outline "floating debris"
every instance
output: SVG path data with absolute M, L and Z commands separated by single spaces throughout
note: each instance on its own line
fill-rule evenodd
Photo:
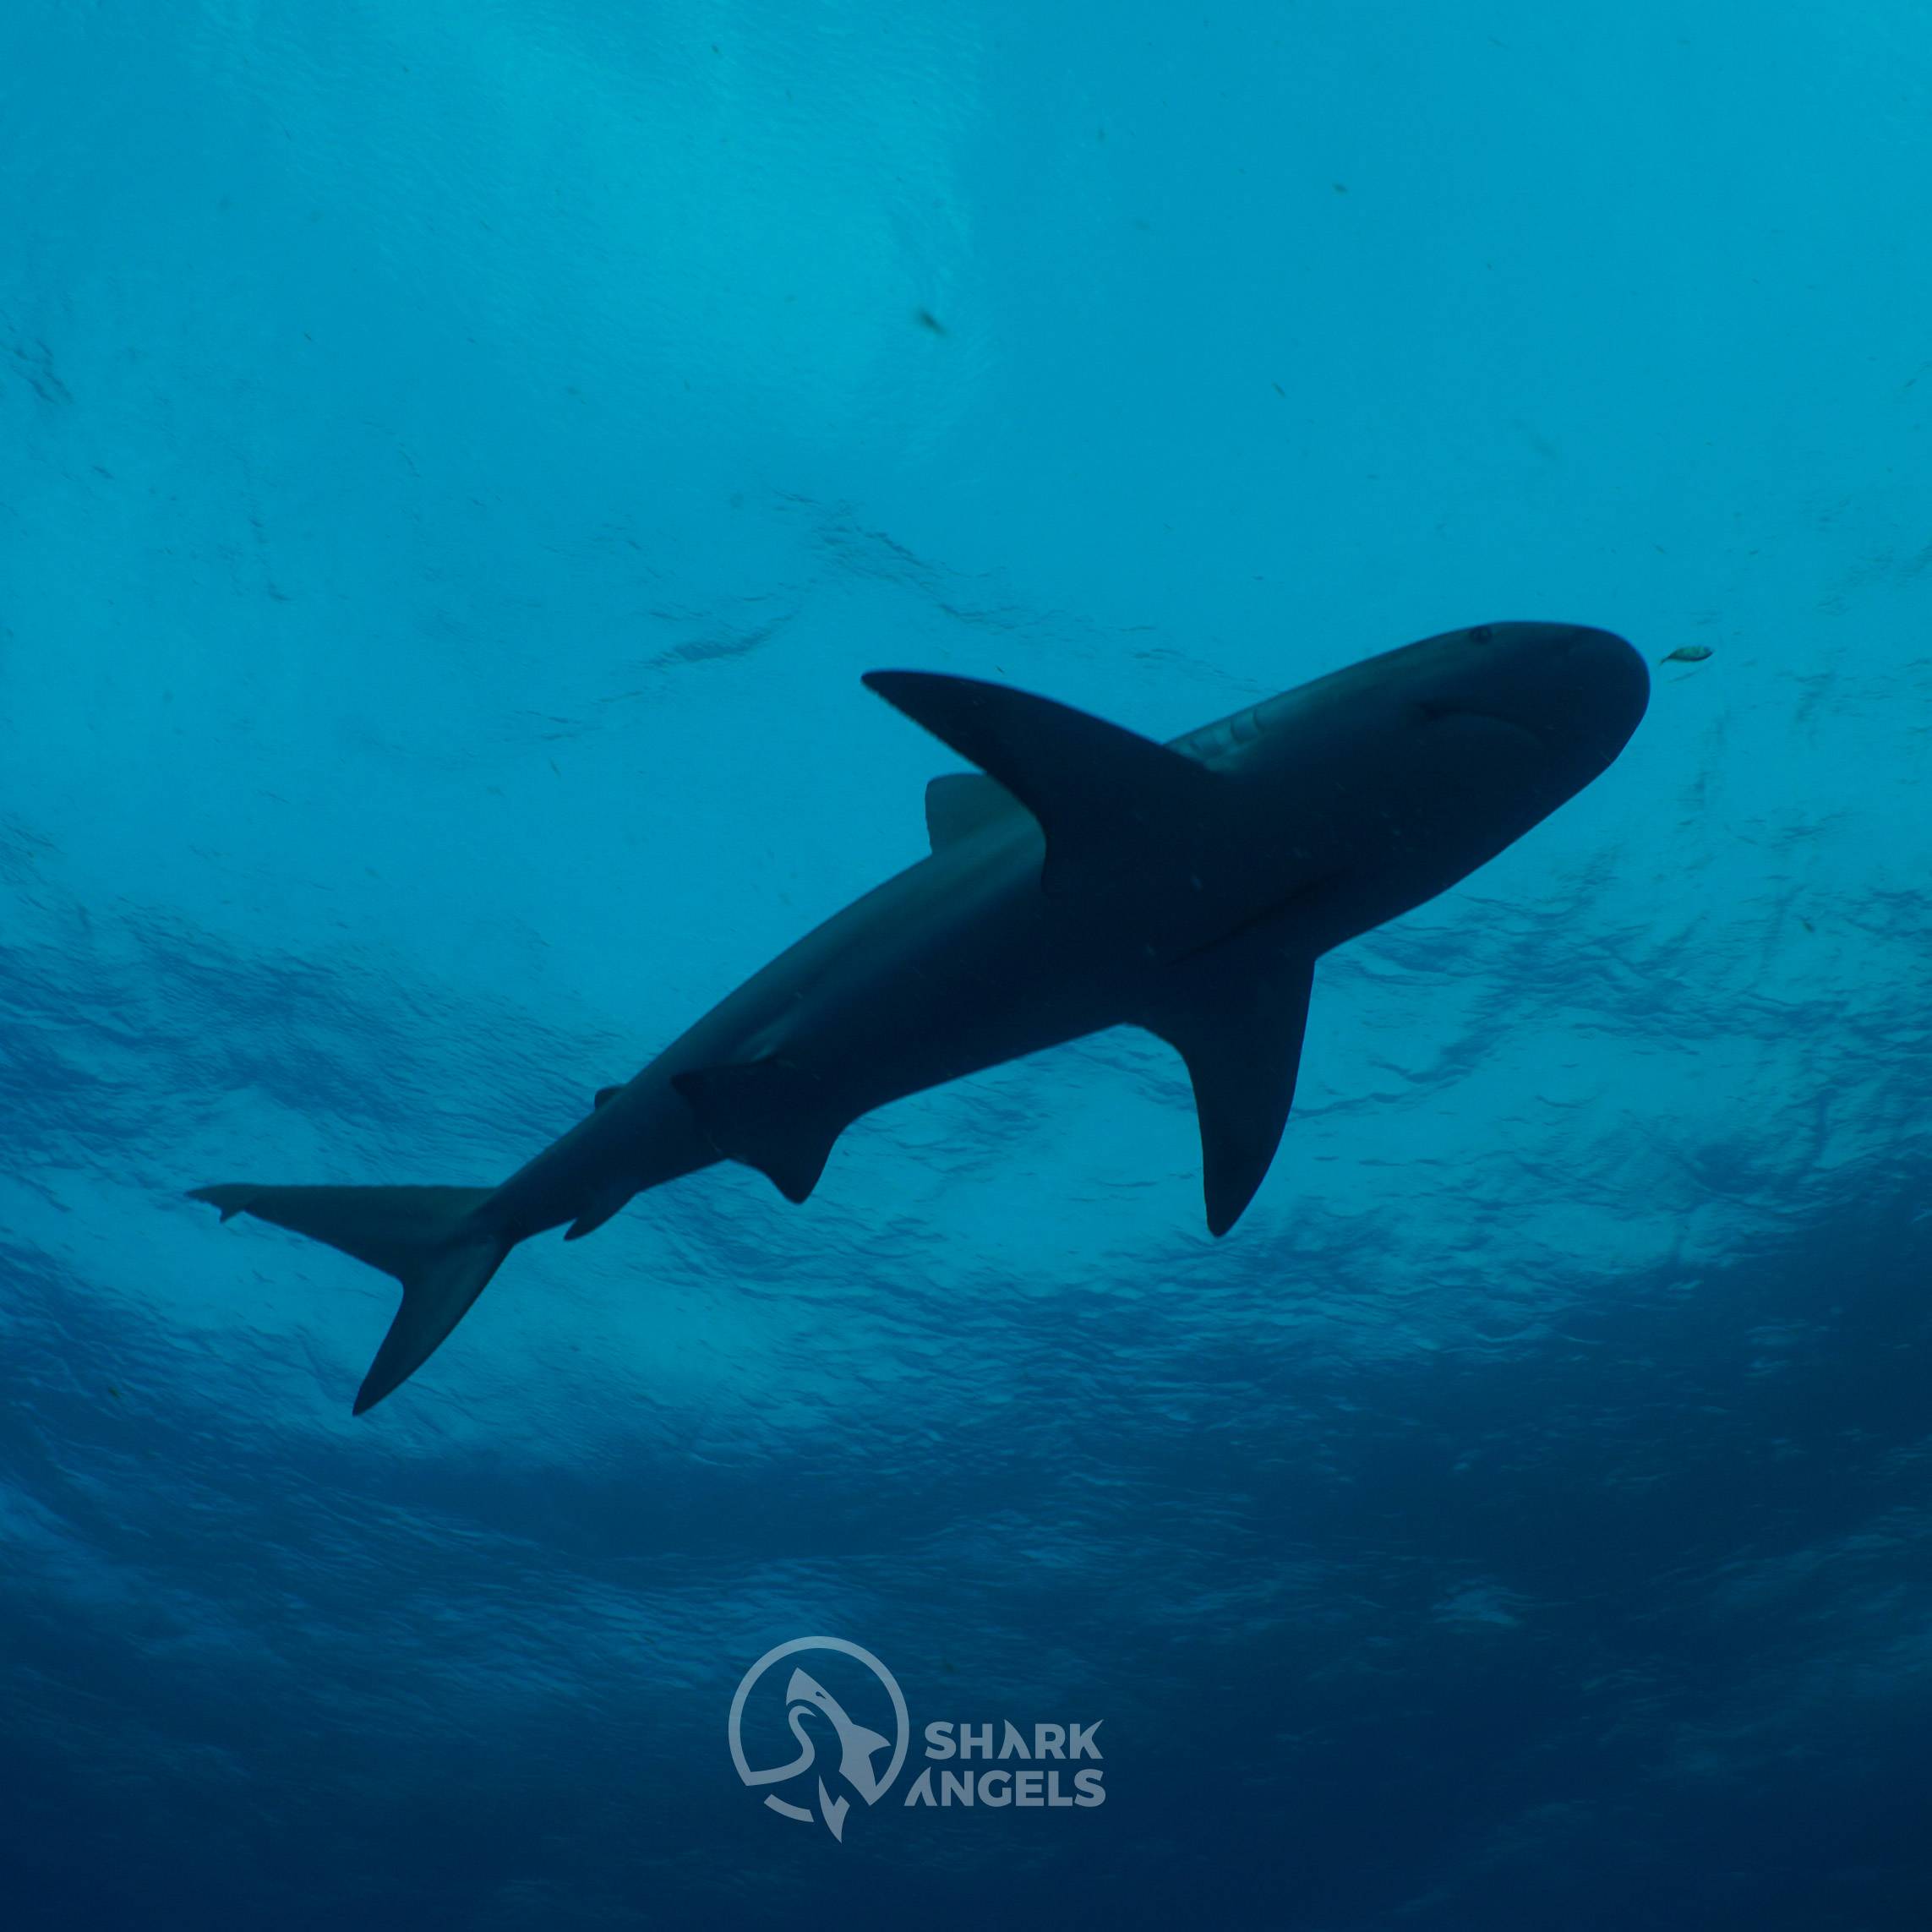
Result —
M 1712 647 L 1702 645 L 1686 645 L 1674 649 L 1660 660 L 1661 664 L 1678 662 L 1693 663 L 1705 662 L 1714 654 Z

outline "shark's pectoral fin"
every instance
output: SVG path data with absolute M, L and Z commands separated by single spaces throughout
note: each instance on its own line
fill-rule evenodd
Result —
M 1036 817 L 1047 836 L 1043 888 L 1056 894 L 1146 868 L 1152 860 L 1198 850 L 1223 815 L 1224 778 L 1191 757 L 1078 710 L 1006 686 L 940 674 L 876 670 L 864 674 L 866 685 L 986 773 Z M 929 830 L 939 839 L 929 789 Z
M 1156 1001 L 1140 1023 L 1179 1051 L 1187 1066 L 1195 1097 L 1204 1164 L 1204 1196 L 1209 1232 L 1217 1237 L 1228 1231 L 1243 1213 L 1269 1170 L 1289 1115 L 1296 1082 L 1312 983 L 1312 963 L 1270 941 L 1264 931 L 1228 940 L 1168 969 Z
M 822 1082 L 793 1062 L 770 1056 L 756 1062 L 706 1067 L 673 1075 L 672 1084 L 692 1107 L 701 1129 L 720 1154 L 760 1170 L 794 1203 L 804 1203 L 816 1185 L 838 1134 L 849 1122 L 848 1116 L 829 1105 Z

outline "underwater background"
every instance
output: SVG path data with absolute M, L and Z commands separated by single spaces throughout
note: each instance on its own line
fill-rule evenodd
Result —
M 1932 18 L 1921 4 L 1013 4 L 9 0 L 0 46 L 0 1927 L 964 1927 L 1887 1929 L 1932 1925 Z M 1117 1032 L 888 1108 L 849 1131 L 806 1207 L 729 1165 L 641 1198 L 592 1242 L 522 1247 L 435 1360 L 368 1417 L 348 1405 L 394 1306 L 394 1284 L 335 1253 L 182 1198 L 207 1181 L 494 1182 L 798 934 L 923 851 L 922 784 L 952 761 L 856 682 L 879 664 L 1001 678 L 1165 738 L 1362 656 L 1452 626 L 1510 617 L 1616 628 L 1656 667 L 1650 718 L 1608 774 L 1461 888 L 1320 963 L 1297 1106 L 1269 1181 L 1234 1235 L 1208 1239 L 1185 1075 L 1150 1035 Z M 876 1652 L 926 1722 L 1100 1723 L 1100 1807 L 909 1809 L 900 1786 L 831 1835 L 764 1809 L 726 1745 L 733 1690 L 772 1645 L 827 1633 Z

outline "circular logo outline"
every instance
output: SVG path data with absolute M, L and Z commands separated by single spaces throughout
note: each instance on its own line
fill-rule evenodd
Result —
M 728 1739 L 734 1765 L 745 1787 L 755 1787 L 759 1776 L 751 1770 L 743 1748 L 741 1732 L 743 1711 L 751 1690 L 772 1665 L 799 1652 L 821 1649 L 852 1657 L 867 1667 L 887 1692 L 893 1709 L 896 1729 L 893 1755 L 887 1773 L 878 1784 L 877 1794 L 882 1797 L 901 1771 L 909 1749 L 911 1730 L 908 1707 L 896 1678 L 875 1654 L 847 1639 L 821 1635 L 790 1640 L 769 1650 L 746 1671 L 734 1695 L 728 1720 Z M 807 1819 L 811 1815 L 768 1794 L 767 1802 L 789 1814 Z

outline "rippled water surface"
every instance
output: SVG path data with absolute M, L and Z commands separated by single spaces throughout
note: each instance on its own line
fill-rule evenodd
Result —
M 1925 1739 L 1932 1713 L 1932 26 L 1921 7 L 1427 5 L 952 6 L 13 0 L 0 41 L 0 1919 L 23 1928 L 1187 1927 L 1366 1932 L 1706 1927 L 1907 1932 L 1932 1922 Z M 1149 1035 L 1116 1032 L 887 1109 L 850 1131 L 805 1208 L 733 1165 L 645 1196 L 590 1242 L 522 1247 L 432 1363 L 364 1419 L 348 1405 L 392 1309 L 393 1285 L 333 1252 L 183 1199 L 210 1180 L 494 1182 L 787 942 L 924 849 L 921 788 L 948 757 L 856 681 L 881 663 L 1010 680 L 1164 739 L 1412 636 L 1514 616 L 1616 628 L 1656 667 L 1650 718 L 1607 776 L 1460 889 L 1320 963 L 1297 1108 L 1269 1181 L 1234 1235 L 1208 1239 L 1185 1075 Z M 892 1791 L 827 1829 L 764 1809 L 727 1747 L 733 1691 L 767 1651 L 817 1634 L 865 1646 L 903 1687 L 913 1749 Z M 906 1806 L 928 1723 L 1098 1725 L 1103 1804 Z M 795 1660 L 853 1723 L 892 1731 L 877 1683 L 838 1652 Z M 791 1750 L 776 1674 L 744 1720 L 753 1760 Z

